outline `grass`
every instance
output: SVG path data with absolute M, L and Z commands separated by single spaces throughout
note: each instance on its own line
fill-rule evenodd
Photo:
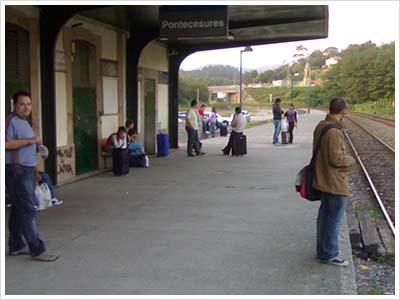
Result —
M 371 288 L 368 292 L 369 295 L 384 295 L 385 293 L 385 291 L 383 287 L 377 284 L 375 286 Z
M 386 265 L 394 266 L 395 264 L 395 256 L 389 255 L 383 255 L 375 257 L 371 258 L 373 259 L 379 263 Z
M 368 102 L 360 104 L 356 104 L 349 106 L 349 110 L 366 113 L 373 114 L 375 114 L 379 116 L 388 117 L 394 117 L 395 111 L 394 107 L 387 106 L 385 107 L 381 107 L 375 102 Z
M 260 126 L 265 124 L 268 122 L 264 121 L 251 121 L 247 123 L 246 128 L 247 129 L 254 127 Z
M 382 214 L 378 208 L 370 204 L 354 204 L 353 207 L 356 212 L 361 212 L 359 211 L 367 212 L 369 217 L 377 219 L 381 219 L 383 218 Z

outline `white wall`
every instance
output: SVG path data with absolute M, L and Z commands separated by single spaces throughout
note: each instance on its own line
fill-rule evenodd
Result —
M 56 105 L 57 139 L 57 147 L 63 146 L 67 145 L 68 136 L 67 131 L 67 108 L 66 85 L 66 74 L 61 72 L 55 72 L 56 80 Z
M 168 123 L 168 113 L 169 109 L 168 104 L 168 85 L 163 84 L 159 84 L 158 87 L 158 93 L 157 97 L 158 101 L 157 110 L 157 123 L 156 130 L 165 129 L 169 128 Z
M 139 66 L 142 67 L 150 69 L 168 72 L 168 64 L 167 49 L 164 47 L 153 42 L 149 44 L 142 50 L 141 56 L 139 62 Z
M 103 113 L 106 114 L 118 114 L 118 78 L 110 77 L 103 76 Z
M 98 35 L 102 37 L 101 56 L 102 59 L 117 60 L 117 34 L 116 30 L 111 28 L 101 23 L 82 16 L 75 16 L 66 23 L 66 27 L 76 23 L 82 23 L 81 27 L 86 29 L 90 31 L 94 34 Z
M 102 139 L 105 139 L 109 137 L 109 135 L 110 135 L 118 130 L 118 121 L 118 115 L 106 115 L 108 116 L 103 116 L 101 117 L 102 127 Z

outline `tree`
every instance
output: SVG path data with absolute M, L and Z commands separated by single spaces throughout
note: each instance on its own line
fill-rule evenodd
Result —
M 370 41 L 360 45 L 351 45 L 341 52 L 341 60 L 328 71 L 325 75 L 325 84 L 322 92 L 329 98 L 340 97 L 347 99 L 350 104 L 355 104 L 372 101 L 376 101 L 382 98 L 394 98 L 395 84 L 395 56 L 394 43 L 378 47 Z

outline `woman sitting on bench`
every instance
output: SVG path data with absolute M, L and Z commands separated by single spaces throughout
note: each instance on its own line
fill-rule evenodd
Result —
M 138 136 L 134 130 L 130 129 L 128 132 L 129 142 L 128 148 L 130 151 L 129 167 L 149 167 L 149 160 L 144 150 L 143 146 L 140 142 L 139 144 Z

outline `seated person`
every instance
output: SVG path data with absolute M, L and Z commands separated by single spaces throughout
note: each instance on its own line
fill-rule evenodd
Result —
M 46 183 L 49 188 L 51 195 L 51 201 L 52 205 L 60 205 L 64 202 L 58 199 L 57 200 L 54 186 L 49 175 L 45 172 L 40 171 L 36 169 L 36 180 L 39 185 L 43 184 L 41 183 Z M 48 158 L 49 152 L 48 148 L 44 145 L 40 145 L 39 151 L 42 159 L 45 160 Z M 39 209 L 37 210 L 43 210 L 41 209 L 37 208 Z
M 149 167 L 149 160 L 144 150 L 143 146 L 140 142 L 139 144 L 138 136 L 134 130 L 131 128 L 128 132 L 128 136 L 130 141 L 128 147 L 130 151 L 131 155 L 130 154 L 129 166 L 132 167 Z
M 127 120 L 125 124 L 127 142 L 128 142 L 129 144 L 130 138 L 128 134 L 129 130 L 134 130 L 134 134 L 137 135 L 137 134 L 134 123 L 132 120 Z
M 112 151 L 115 147 L 115 149 L 119 148 L 126 149 L 127 147 L 126 131 L 124 126 L 120 126 L 118 129 L 117 133 L 115 133 L 111 134 L 103 145 L 103 149 L 105 152 L 112 153 Z

